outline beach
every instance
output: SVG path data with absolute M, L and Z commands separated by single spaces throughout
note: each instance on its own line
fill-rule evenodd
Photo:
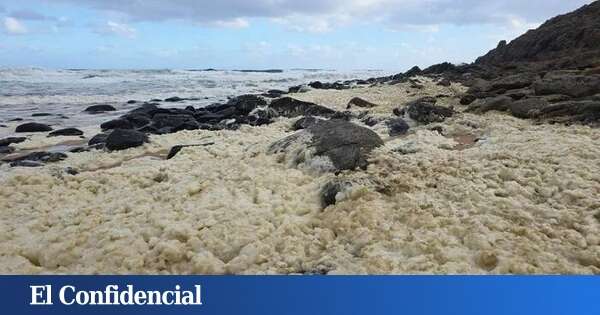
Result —
M 355 96 L 377 105 L 367 111 L 372 118 L 390 117 L 393 109 L 425 96 L 438 97 L 437 104 L 457 111 L 443 121 L 424 125 L 406 118 L 411 130 L 400 136 L 390 136 L 384 123 L 369 127 L 354 119 L 350 121 L 375 131 L 385 143 L 370 153 L 368 168 L 333 173 L 288 164 L 281 154 L 268 152 L 273 143 L 296 132 L 290 129 L 297 118 L 277 117 L 273 123 L 260 126 L 243 125 L 237 130 L 188 130 L 153 136 L 144 145 L 120 151 L 95 150 L 68 154 L 67 159 L 35 168 L 0 166 L 0 272 L 6 274 L 510 274 L 600 274 L 600 165 L 596 162 L 600 152 L 600 130 L 581 125 L 552 124 L 517 118 L 497 111 L 474 115 L 458 101 L 467 88 L 456 82 L 444 87 L 427 77 L 417 77 L 422 87 L 415 88 L 411 82 L 357 86 L 347 89 L 314 89 L 286 96 L 341 111 Z M 79 137 L 48 138 L 40 134 L 13 146 L 20 151 L 54 146 L 69 141 L 82 141 Z M 335 177 L 351 183 L 350 187 L 336 194 L 334 204 L 323 207 L 320 189 Z M 170 160 L 164 159 L 174 145 L 202 144 L 184 148 Z M 76 176 L 65 172 L 66 167 L 77 170 Z M 351 107 L 350 112 L 363 112 L 365 108 Z M 90 125 L 88 135 L 100 130 Z

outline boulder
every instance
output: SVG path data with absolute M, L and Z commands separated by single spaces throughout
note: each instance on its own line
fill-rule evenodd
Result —
M 134 128 L 139 128 L 147 125 L 152 122 L 151 121 L 151 120 L 148 116 L 141 113 L 129 113 L 123 116 L 120 118 L 126 120 L 132 124 Z M 109 129 L 116 129 L 114 128 L 106 128 Z M 127 128 L 120 128 L 123 129 L 129 129 Z
M 110 133 L 106 139 L 105 145 L 107 149 L 112 150 L 122 150 L 135 147 L 140 146 L 147 142 L 148 142 L 148 137 L 144 133 L 137 131 L 133 130 L 121 129 L 116 129 Z
M 117 109 L 110 105 L 105 104 L 103 105 L 95 105 L 87 107 L 84 111 L 90 113 L 98 113 L 112 111 L 117 111 L 115 110 Z
M 60 136 L 80 136 L 84 134 L 83 131 L 80 130 L 76 128 L 63 128 L 65 129 L 60 129 L 52 132 L 48 135 L 49 137 Z
M 533 85 L 536 95 L 542 95 L 559 94 L 571 96 L 577 98 L 591 96 L 600 92 L 600 75 L 583 75 L 567 71 L 555 71 L 546 74 L 543 78 L 537 81 Z
M 185 99 L 175 96 L 176 97 L 172 97 L 164 99 L 164 102 L 180 102 L 185 100 Z
M 421 99 L 411 102 L 407 105 L 406 111 L 411 119 L 423 124 L 427 124 L 437 122 L 443 122 L 447 117 L 451 117 L 454 113 L 454 109 L 438 106 L 436 105 L 428 99 Z
M 143 105 L 137 108 L 130 111 L 127 115 L 133 115 L 131 114 L 141 115 L 149 117 L 152 117 L 152 113 L 157 110 L 159 109 L 155 104 L 149 103 L 144 103 Z
M 120 118 L 121 119 L 116 119 L 105 122 L 100 125 L 100 126 L 102 130 L 123 129 L 134 129 L 134 126 L 129 120 Z
M 28 139 L 25 137 L 7 137 L 9 138 L 0 139 L 0 147 L 3 146 L 7 146 L 13 144 L 24 142 L 24 141 Z
M 375 104 L 358 97 L 353 97 L 348 103 L 346 108 L 350 110 L 351 106 L 355 106 L 363 108 L 370 108 L 378 106 Z
M 522 100 L 516 101 L 510 104 L 509 105 L 509 109 L 512 115 L 519 118 L 533 118 L 537 116 L 541 110 L 549 105 L 547 101 L 542 98 L 527 98 Z
M 286 161 L 292 166 L 298 166 L 302 165 L 311 169 L 321 171 L 329 171 L 352 170 L 358 168 L 365 168 L 368 164 L 368 157 L 372 150 L 384 144 L 381 138 L 371 130 L 343 120 L 331 120 L 327 121 L 320 121 L 307 128 L 276 142 L 270 146 L 269 153 L 282 153 Z
M 27 123 L 17 126 L 15 132 L 19 133 L 34 132 L 46 132 L 54 130 L 49 126 L 44 124 L 31 122 L 33 123 Z
M 285 97 L 272 101 L 269 106 L 277 115 L 286 117 L 309 116 L 320 116 L 329 118 L 337 112 L 324 106 L 298 100 L 289 97 Z
M 410 127 L 409 126 L 402 118 L 392 118 L 387 121 L 386 124 L 387 125 L 389 130 L 388 133 L 391 136 L 397 136 L 402 135 L 407 133 Z
M 264 106 L 268 105 L 265 99 L 259 96 L 255 95 L 243 95 L 231 99 L 226 103 L 235 109 L 235 115 L 247 115 L 251 112 L 258 107 Z

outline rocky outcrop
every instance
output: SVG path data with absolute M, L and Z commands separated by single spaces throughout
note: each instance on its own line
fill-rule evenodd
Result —
M 374 149 L 384 144 L 381 138 L 373 131 L 344 120 L 329 120 L 327 121 L 320 121 L 305 129 L 272 144 L 268 152 L 282 154 L 286 162 L 292 166 L 297 167 L 301 165 L 310 169 L 321 171 L 331 171 L 352 170 L 358 168 L 367 168 L 369 154 Z
M 140 146 L 147 142 L 148 142 L 148 137 L 143 133 L 138 131 L 132 130 L 120 129 L 116 129 L 110 133 L 106 139 L 105 143 L 105 147 L 110 150 L 122 150 L 135 147 Z
M 600 93 L 600 75 L 587 75 L 577 71 L 554 71 L 548 73 L 542 78 L 533 84 L 533 89 L 536 95 L 548 95 L 557 94 L 566 95 L 577 98 L 591 96 Z
M 552 18 L 535 30 L 531 30 L 509 43 L 501 42 L 496 49 L 477 59 L 476 64 L 499 66 L 503 67 L 508 64 L 521 63 L 534 63 L 539 69 L 576 68 L 588 67 L 592 65 L 598 65 L 600 61 L 600 2 L 596 1 L 573 12 Z
M 471 70 L 469 79 L 462 78 L 464 83 L 470 87 L 460 101 L 461 105 L 469 105 L 468 110 L 481 113 L 491 110 L 507 111 L 516 117 L 522 118 L 558 121 L 568 123 L 584 123 L 592 125 L 600 125 L 597 109 L 597 97 L 600 93 L 600 1 L 596 1 L 573 12 L 552 18 L 537 29 L 528 32 L 509 43 L 501 42 L 496 49 L 481 57 L 472 65 L 456 67 L 452 75 Z

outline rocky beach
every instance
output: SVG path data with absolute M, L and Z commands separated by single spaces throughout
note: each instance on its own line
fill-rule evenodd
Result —
M 0 120 L 0 272 L 4 274 L 486 274 L 600 274 L 600 2 L 596 1 L 574 12 L 553 18 L 509 43 L 501 41 L 496 48 L 470 64 L 441 63 L 424 69 L 415 67 L 403 73 L 367 78 L 311 81 L 285 88 L 276 86 L 212 102 L 185 95 L 156 95 L 148 99 L 93 104 L 77 109 L 77 115 L 104 119 L 98 124 L 65 125 L 54 120 L 74 113 L 41 113 L 23 120 L 13 116 Z

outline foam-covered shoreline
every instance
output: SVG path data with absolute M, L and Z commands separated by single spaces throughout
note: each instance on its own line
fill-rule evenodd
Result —
M 291 168 L 280 162 L 277 155 L 266 154 L 268 145 L 292 133 L 288 129 L 295 119 L 279 118 L 275 123 L 259 127 L 242 126 L 238 131 L 187 131 L 152 137 L 146 145 L 118 152 L 89 151 L 70 155 L 66 160 L 34 169 L 0 167 L 0 273 L 92 273 L 159 274 L 163 273 L 250 274 L 324 273 L 333 274 L 446 273 L 600 273 L 600 221 L 595 217 L 600 210 L 600 165 L 596 162 L 600 152 L 600 130 L 587 127 L 538 124 L 493 111 L 479 116 L 461 112 L 443 123 L 412 127 L 406 136 L 390 138 L 379 124 L 374 127 L 386 144 L 373 152 L 367 171 L 345 171 L 338 175 L 358 183 L 348 192 L 338 195 L 338 202 L 322 210 L 319 198 L 320 188 L 335 175 Z M 457 84 L 445 88 L 423 78 L 425 89 L 411 89 L 409 83 L 340 90 L 315 90 L 289 96 L 341 110 L 351 98 L 357 96 L 379 105 L 371 110 L 374 115 L 390 115 L 391 109 L 421 96 L 451 95 L 438 101 L 463 111 L 455 95 L 465 90 Z M 184 148 L 173 160 L 161 159 L 173 145 L 210 142 L 215 145 Z M 44 144 L 42 139 L 17 144 L 16 148 L 30 148 Z M 68 166 L 80 171 L 75 177 L 60 171 Z M 459 144 L 465 135 L 480 139 L 475 143 Z M 429 129 L 441 125 L 444 135 Z

